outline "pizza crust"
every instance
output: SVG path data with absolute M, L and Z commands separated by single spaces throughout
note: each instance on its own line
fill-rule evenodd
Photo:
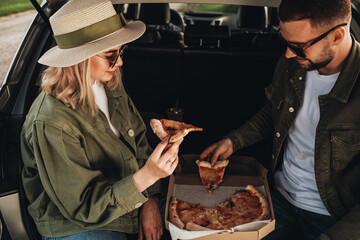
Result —
M 216 168 L 226 167 L 228 165 L 229 161 L 230 160 L 220 160 L 216 162 L 214 166 L 212 166 L 210 162 L 206 161 L 198 160 L 195 162 L 197 163 L 199 167 Z
M 185 224 L 181 221 L 179 216 L 177 212 L 178 199 L 176 197 L 172 197 L 172 198 L 169 209 L 169 214 L 171 222 L 179 228 L 182 229 L 185 227 Z
M 214 229 L 207 228 L 191 222 L 190 222 L 186 224 L 186 229 L 192 231 L 207 231 L 212 230 Z
M 247 186 L 245 189 L 249 191 L 253 194 L 258 197 L 261 205 L 262 210 L 262 214 L 256 219 L 254 221 L 260 220 L 269 219 L 270 215 L 270 211 L 269 207 L 268 202 L 264 196 L 254 187 L 251 185 L 247 185 Z
M 168 135 L 164 130 L 161 122 L 157 119 L 151 119 L 150 121 L 150 125 L 154 133 L 162 140 L 168 136 Z

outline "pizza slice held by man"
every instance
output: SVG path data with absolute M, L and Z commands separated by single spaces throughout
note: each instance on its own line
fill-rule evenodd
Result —
M 199 172 L 201 180 L 207 192 L 212 193 L 218 186 L 223 180 L 224 172 L 225 174 L 225 169 L 229 162 L 229 160 L 221 160 L 217 161 L 215 165 L 213 167 L 210 162 L 198 160 L 196 162 L 199 168 Z

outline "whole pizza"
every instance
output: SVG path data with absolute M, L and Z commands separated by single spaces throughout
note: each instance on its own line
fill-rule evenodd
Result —
M 270 215 L 269 206 L 265 197 L 255 188 L 251 185 L 248 185 L 244 190 L 240 190 L 224 201 L 218 204 L 216 207 L 212 208 L 205 207 L 198 204 L 193 204 L 182 201 L 175 197 L 172 197 L 169 207 L 169 214 L 171 222 L 179 228 L 181 229 L 196 230 L 221 230 L 230 229 L 236 226 L 247 223 L 260 220 L 269 219 Z

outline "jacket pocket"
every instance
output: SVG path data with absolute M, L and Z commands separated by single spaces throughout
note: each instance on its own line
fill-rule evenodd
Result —
M 360 158 L 360 130 L 348 129 L 350 130 L 332 130 L 331 133 L 332 160 L 332 167 L 337 170 L 341 170 L 345 168 L 350 162 L 357 158 Z

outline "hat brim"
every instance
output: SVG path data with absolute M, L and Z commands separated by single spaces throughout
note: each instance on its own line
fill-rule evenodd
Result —
M 92 56 L 114 47 L 128 43 L 135 40 L 141 36 L 145 31 L 146 27 L 144 23 L 140 21 L 134 21 L 129 23 L 118 31 L 114 33 L 104 37 L 96 41 L 91 42 L 74 48 L 65 49 L 61 49 L 56 46 L 50 49 L 46 52 L 43 55 L 38 61 L 40 63 L 44 65 L 56 67 L 68 67 L 84 61 Z

